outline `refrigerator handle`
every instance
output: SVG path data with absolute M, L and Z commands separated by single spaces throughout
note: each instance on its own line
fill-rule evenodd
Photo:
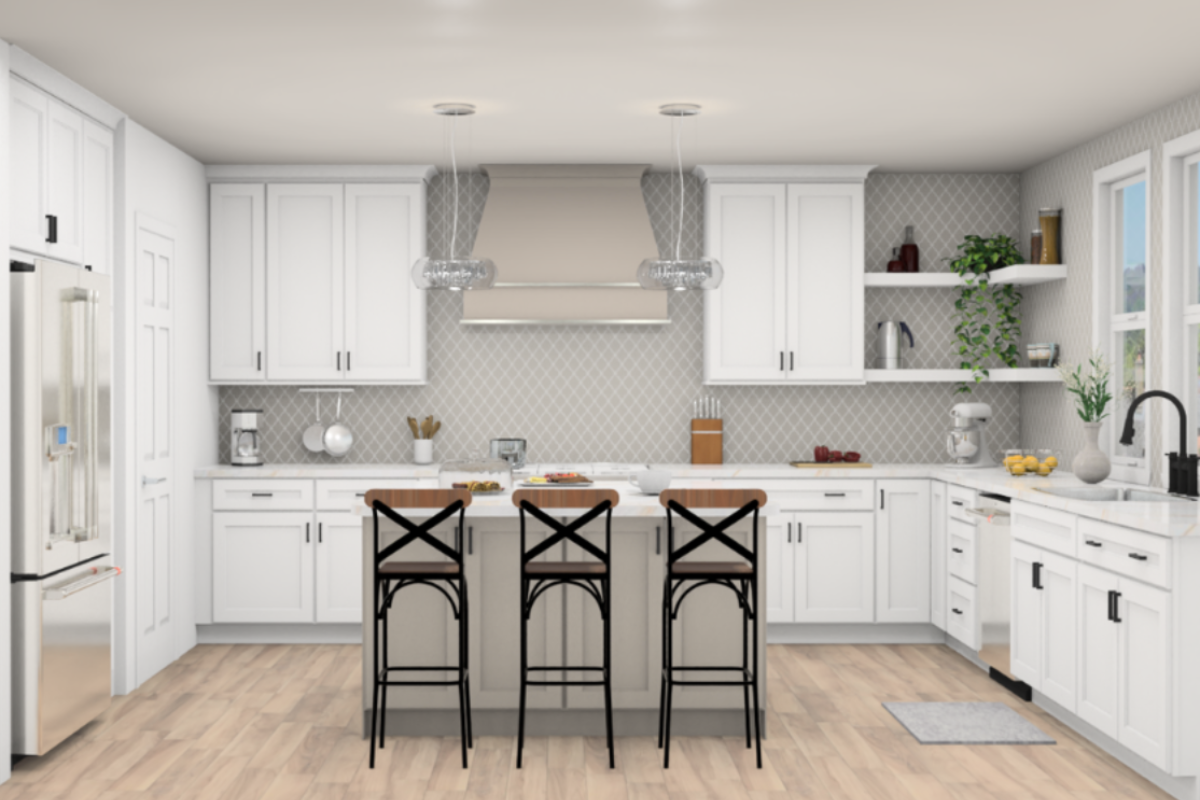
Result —
M 82 591 L 104 582 L 122 573 L 121 567 L 111 567 L 103 571 L 99 571 L 64 586 L 43 589 L 43 598 L 47 601 L 54 601 L 66 599 Z

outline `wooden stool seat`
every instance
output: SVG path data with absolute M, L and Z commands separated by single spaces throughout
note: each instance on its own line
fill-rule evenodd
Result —
M 753 574 L 752 565 L 742 562 L 679 562 L 671 565 L 671 574 L 678 576 L 696 577 L 709 576 L 719 577 L 724 576 L 741 576 Z
M 529 575 L 536 575 L 550 577 L 560 577 L 602 575 L 607 574 L 607 565 L 599 562 L 530 562 L 525 565 L 525 573 Z
M 461 571 L 460 565 L 454 562 L 414 562 L 395 561 L 382 563 L 379 570 L 381 574 L 403 576 L 435 576 L 458 575 Z

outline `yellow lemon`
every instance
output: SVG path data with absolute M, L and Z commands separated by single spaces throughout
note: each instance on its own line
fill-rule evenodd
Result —
M 1010 471 L 1014 475 L 1023 475 L 1026 471 L 1026 466 L 1022 463 L 1015 463 L 1011 465 Z
M 1052 469 L 1056 468 L 1058 466 L 1058 462 L 1057 458 L 1053 456 L 1048 456 L 1043 463 Z
M 1042 476 L 1047 476 L 1051 473 L 1052 469 L 1049 465 L 1045 464 L 1041 464 L 1037 470 L 1038 474 Z
M 1010 455 L 1005 458 L 1004 461 L 1005 464 L 1011 464 L 1023 461 L 1023 457 L 1019 455 Z
M 1024 460 L 1024 466 L 1029 470 L 1034 470 L 1038 467 L 1039 463 L 1035 456 L 1027 456 Z

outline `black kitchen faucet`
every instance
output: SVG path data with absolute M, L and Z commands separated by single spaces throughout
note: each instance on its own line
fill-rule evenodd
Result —
M 1180 437 L 1179 451 L 1167 454 L 1169 461 L 1169 484 L 1168 491 L 1173 494 L 1195 497 L 1200 496 L 1198 489 L 1197 469 L 1200 456 L 1187 454 L 1187 418 L 1186 411 L 1181 401 L 1170 393 L 1159 390 L 1152 390 L 1143 393 L 1134 399 L 1128 410 L 1120 443 L 1126 446 L 1132 445 L 1134 436 L 1134 412 L 1143 401 L 1153 397 L 1161 397 L 1173 403 L 1179 413 Z

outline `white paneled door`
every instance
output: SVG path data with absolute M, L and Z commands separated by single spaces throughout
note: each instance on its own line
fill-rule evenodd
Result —
M 176 539 L 175 518 L 173 412 L 174 331 L 175 233 L 171 227 L 138 213 L 136 220 L 135 248 L 136 344 L 136 474 L 138 497 L 134 553 L 137 682 L 138 686 L 174 660 L 174 609 L 171 596 L 173 551 Z

